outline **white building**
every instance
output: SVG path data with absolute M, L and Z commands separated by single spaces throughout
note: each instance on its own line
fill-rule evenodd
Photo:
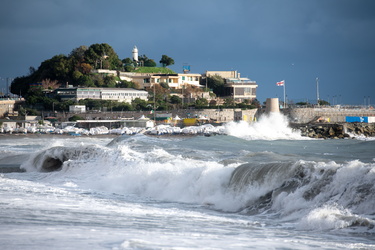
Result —
M 122 89 L 116 88 L 102 88 L 101 91 L 101 99 L 104 100 L 111 100 L 120 102 L 124 102 L 131 103 L 131 101 L 137 98 L 139 98 L 147 101 L 148 97 L 148 92 L 146 91 L 139 90 L 128 88 L 120 88 Z
M 138 90 L 130 88 L 60 88 L 55 90 L 54 94 L 58 96 L 63 100 L 72 100 L 77 101 L 83 99 L 92 99 L 107 100 L 111 100 L 121 102 L 125 102 L 129 103 L 136 98 L 139 98 L 146 101 L 148 100 L 148 92 L 143 90 Z
M 73 112 L 82 113 L 86 112 L 86 106 L 84 105 L 70 105 L 69 108 L 69 112 Z
M 170 74 L 148 73 L 140 73 L 124 72 L 120 72 L 120 79 L 122 80 L 131 81 L 138 84 L 142 88 L 150 87 L 154 84 L 167 83 L 170 88 L 175 89 L 182 89 L 183 86 L 190 85 L 198 87 L 201 87 L 200 82 L 201 78 L 201 74 L 195 74 L 191 73 L 183 74 Z

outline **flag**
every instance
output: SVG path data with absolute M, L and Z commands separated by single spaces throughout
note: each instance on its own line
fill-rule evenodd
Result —
M 284 81 L 277 82 L 276 85 L 279 86 L 284 86 L 285 81 L 283 80 Z

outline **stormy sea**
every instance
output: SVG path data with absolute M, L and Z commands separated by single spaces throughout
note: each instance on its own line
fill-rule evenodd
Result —
M 153 136 L 141 134 L 114 137 L 22 136 L 0 136 L 0 249 L 239 249 L 375 249 L 375 138 L 363 138 L 332 140 L 309 139 L 288 127 L 288 121 L 281 115 L 264 116 L 256 123 L 228 123 L 224 125 L 225 135 L 203 136 Z

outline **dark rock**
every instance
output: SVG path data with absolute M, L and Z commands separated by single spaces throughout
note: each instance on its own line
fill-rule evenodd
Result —
M 342 123 L 338 124 L 310 124 L 300 125 L 294 124 L 294 128 L 300 130 L 302 136 L 306 136 L 312 138 L 320 138 L 329 139 L 327 138 L 335 139 L 350 138 L 350 135 L 347 133 L 351 133 L 359 135 L 370 136 L 375 136 L 375 124 L 355 123 Z

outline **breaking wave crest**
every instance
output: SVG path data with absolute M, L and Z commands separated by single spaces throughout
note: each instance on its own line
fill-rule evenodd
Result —
M 363 226 L 373 230 L 375 226 L 374 218 L 366 218 L 375 214 L 375 169 L 375 164 L 366 164 L 358 161 L 354 161 L 341 165 L 334 162 L 322 163 L 300 161 L 295 163 L 277 163 L 253 165 L 249 164 L 242 165 L 235 169 L 231 177 L 230 186 L 241 199 L 245 199 L 244 207 L 240 208 L 242 213 L 257 214 L 265 212 L 274 212 L 286 219 L 298 219 L 300 229 L 314 229 L 325 230 L 343 228 L 354 226 Z
M 47 149 L 37 153 L 31 156 L 29 160 L 21 164 L 21 169 L 25 169 L 27 171 L 49 172 L 61 170 L 65 162 L 73 160 L 86 161 L 94 157 L 105 149 L 100 147 L 92 145 L 90 146 L 80 146 L 74 147 L 58 146 Z
M 242 121 L 238 122 L 230 122 L 225 125 L 225 130 L 228 135 L 234 136 L 249 140 L 307 140 L 307 137 L 302 137 L 300 131 L 295 131 L 289 127 L 289 123 L 287 117 L 279 113 L 271 113 L 269 114 L 265 114 L 260 117 L 259 121 L 250 124 L 247 122 Z

